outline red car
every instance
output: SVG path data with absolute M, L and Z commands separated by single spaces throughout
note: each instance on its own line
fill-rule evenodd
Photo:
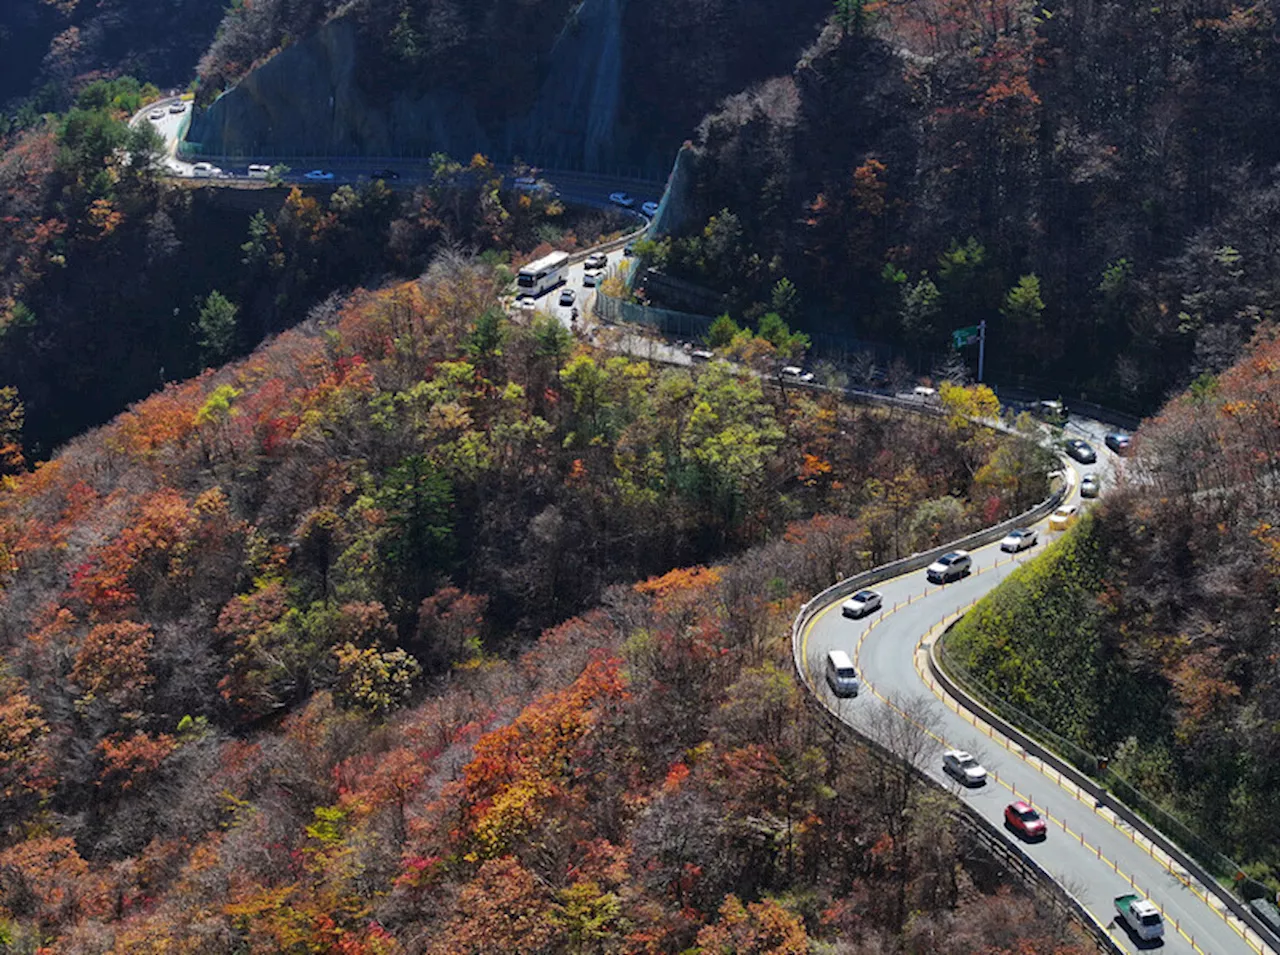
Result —
M 1005 820 L 1008 827 L 1028 840 L 1043 839 L 1047 834 L 1047 827 L 1043 818 L 1028 804 L 1022 801 L 1017 801 L 1008 805 L 1005 810 Z

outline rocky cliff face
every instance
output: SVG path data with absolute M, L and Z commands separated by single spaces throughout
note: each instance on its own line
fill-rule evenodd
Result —
M 500 162 L 521 159 L 546 168 L 664 177 L 680 144 L 691 135 L 698 119 L 723 97 L 778 71 L 788 71 L 800 48 L 811 41 L 830 7 L 829 0 L 800 0 L 781 6 L 759 0 L 706 0 L 693 12 L 685 0 L 660 0 L 628 5 L 625 0 L 584 0 L 545 50 L 489 47 L 485 54 L 513 62 L 511 96 L 478 102 L 461 74 L 455 88 L 437 82 L 425 90 L 397 82 L 368 82 L 369 74 L 393 58 L 388 45 L 371 39 L 353 19 L 337 19 L 271 58 L 195 117 L 187 139 L 206 154 L 266 157 L 362 155 L 374 157 L 425 156 L 438 151 L 463 159 L 478 151 Z M 540 64 L 534 74 L 522 67 L 533 59 Z M 535 74 L 536 91 L 525 88 Z
M 546 167 L 607 172 L 622 166 L 669 165 L 675 147 L 636 149 L 618 129 L 622 105 L 622 0 L 588 0 L 557 38 L 549 58 L 550 66 L 531 108 L 515 116 L 483 118 L 476 104 L 462 92 L 437 88 L 421 94 L 397 92 L 375 99 L 358 83 L 362 54 L 354 24 L 340 19 L 327 24 L 311 37 L 282 51 L 193 119 L 188 141 L 207 153 L 261 156 L 298 154 L 387 156 L 443 153 L 463 157 L 479 151 L 499 160 L 523 159 Z

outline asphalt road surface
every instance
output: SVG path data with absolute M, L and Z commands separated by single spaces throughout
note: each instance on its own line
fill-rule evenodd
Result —
M 1096 917 L 1125 951 L 1149 949 L 1116 922 L 1112 898 L 1134 891 L 1130 880 L 1163 911 L 1167 923 L 1162 951 L 1214 955 L 1265 952 L 1255 937 L 1221 909 L 1220 904 L 1132 834 L 1128 828 L 1037 761 L 1027 759 L 1020 749 L 982 731 L 943 701 L 940 688 L 934 691 L 921 646 L 935 639 L 943 626 L 1060 535 L 1048 533 L 1047 519 L 1038 524 L 1040 543 L 1016 556 L 1001 551 L 997 542 L 973 552 L 973 572 L 964 579 L 942 586 L 927 584 L 923 568 L 875 586 L 884 596 L 884 610 L 861 620 L 843 618 L 837 600 L 814 616 L 800 637 L 808 684 L 840 718 L 863 733 L 902 747 L 901 726 L 887 717 L 909 718 L 924 734 L 921 767 L 989 821 L 1003 827 L 1005 806 L 1017 797 L 1032 803 L 1049 821 L 1049 835 L 1040 843 L 1025 843 L 1010 832 L 1009 839 L 1016 842 Z M 1070 502 L 1078 503 L 1079 476 L 1091 472 L 1103 476 L 1105 490 L 1122 462 L 1103 447 L 1100 437 L 1108 428 L 1096 422 L 1073 420 L 1066 432 L 1088 435 L 1100 458 L 1096 465 L 1075 465 Z M 825 655 L 830 649 L 845 649 L 864 684 L 858 698 L 838 699 L 831 695 L 823 678 Z M 942 771 L 942 751 L 952 747 L 970 751 L 989 772 L 985 785 L 966 789 Z

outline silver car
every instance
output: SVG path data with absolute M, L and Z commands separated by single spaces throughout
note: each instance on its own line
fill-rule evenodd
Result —
M 985 768 L 981 766 L 974 757 L 967 752 L 959 750 L 949 750 L 944 753 L 943 760 L 943 769 L 950 775 L 966 786 L 976 786 L 981 785 L 985 782 L 987 774 Z
M 1100 480 L 1096 475 L 1091 473 L 1083 476 L 1080 487 L 1080 494 L 1082 498 L 1098 498 L 1100 491 Z
M 858 592 L 842 603 L 842 614 L 847 617 L 858 618 L 862 617 L 881 609 L 883 602 L 882 595 L 877 591 L 867 589 Z
M 967 551 L 959 550 L 945 554 L 926 568 L 926 577 L 929 582 L 942 584 L 963 578 L 971 572 L 972 564 L 971 558 Z

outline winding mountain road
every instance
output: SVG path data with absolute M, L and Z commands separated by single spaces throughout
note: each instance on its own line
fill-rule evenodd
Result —
M 922 568 L 874 585 L 884 596 L 884 610 L 862 620 L 847 620 L 839 612 L 840 596 L 813 612 L 797 636 L 803 679 L 823 704 L 853 729 L 894 748 L 895 720 L 905 720 L 928 739 L 920 769 L 950 789 L 973 810 L 997 826 L 1003 825 L 1004 806 L 1016 797 L 1031 802 L 1050 823 L 1048 838 L 1036 844 L 1009 837 L 1071 894 L 1125 952 L 1148 949 L 1114 920 L 1113 897 L 1136 890 L 1154 900 L 1169 923 L 1162 948 L 1178 955 L 1276 955 L 1273 949 L 1225 909 L 1221 902 L 1146 840 L 1062 776 L 989 727 L 936 684 L 929 672 L 926 650 L 952 620 L 1053 541 L 1045 520 L 1038 525 L 1042 540 L 1035 548 L 1013 556 L 1001 552 L 997 543 L 973 550 L 973 572 L 962 580 L 940 587 L 927 584 Z M 179 159 L 177 151 L 182 115 L 167 112 L 172 96 L 137 112 L 130 124 L 148 123 L 151 109 L 166 110 L 154 124 L 165 143 L 164 168 L 171 176 L 192 177 L 192 164 Z M 840 700 L 830 694 L 822 677 L 825 655 L 831 648 L 849 651 L 864 686 L 858 698 Z M 950 746 L 969 750 L 988 769 L 989 778 L 982 787 L 964 789 L 941 771 L 941 754 Z M 551 176 L 566 201 L 606 207 L 614 183 L 592 176 L 567 174 Z M 1102 474 L 1107 488 L 1118 461 L 1102 447 L 1103 424 L 1074 418 L 1067 428 L 1090 439 L 1101 456 L 1088 470 Z M 324 166 L 336 172 L 331 185 L 369 177 L 365 168 L 380 161 L 347 159 Z M 690 359 L 679 350 L 647 342 L 652 358 L 686 365 Z M 593 289 L 583 287 L 580 263 L 569 278 L 585 318 Z M 405 187 L 430 175 L 425 163 L 399 163 Z M 569 325 L 569 310 L 548 294 L 536 305 Z M 1070 500 L 1076 503 L 1080 469 L 1073 468 Z M 645 346 L 627 339 L 614 345 L 628 352 Z M 622 255 L 616 249 L 609 253 L 609 268 L 617 269 Z M 226 179 L 244 178 L 230 168 Z M 297 171 L 289 181 L 304 181 Z
M 822 702 L 846 724 L 894 749 L 894 714 L 927 735 L 920 767 L 993 825 L 1004 826 L 1004 807 L 1018 797 L 1032 804 L 1050 823 L 1046 840 L 1026 844 L 1010 833 L 1008 837 L 1080 902 L 1125 952 L 1148 948 L 1114 920 L 1113 897 L 1137 890 L 1153 900 L 1168 922 L 1162 950 L 1181 955 L 1265 955 L 1271 950 L 1214 897 L 1148 842 L 1053 769 L 1024 752 L 948 696 L 930 675 L 927 648 L 949 623 L 1023 563 L 1037 556 L 1057 535 L 1048 533 L 1047 519 L 1039 524 L 1040 544 L 1015 556 L 1001 552 L 998 542 L 972 551 L 974 572 L 959 581 L 943 586 L 928 585 L 923 568 L 874 585 L 884 596 L 884 610 L 858 621 L 842 617 L 839 597 L 814 612 L 797 635 L 803 679 Z M 823 675 L 826 652 L 843 648 L 853 659 L 864 688 L 857 698 L 839 700 L 829 693 Z M 963 788 L 942 771 L 941 754 L 950 747 L 969 750 L 988 770 L 988 780 L 981 787 Z M 1104 428 L 1095 422 L 1074 421 L 1070 429 L 1094 437 L 1100 458 L 1086 470 L 1106 475 L 1118 463 L 1097 438 Z M 1077 503 L 1080 469 L 1073 469 L 1070 501 Z

